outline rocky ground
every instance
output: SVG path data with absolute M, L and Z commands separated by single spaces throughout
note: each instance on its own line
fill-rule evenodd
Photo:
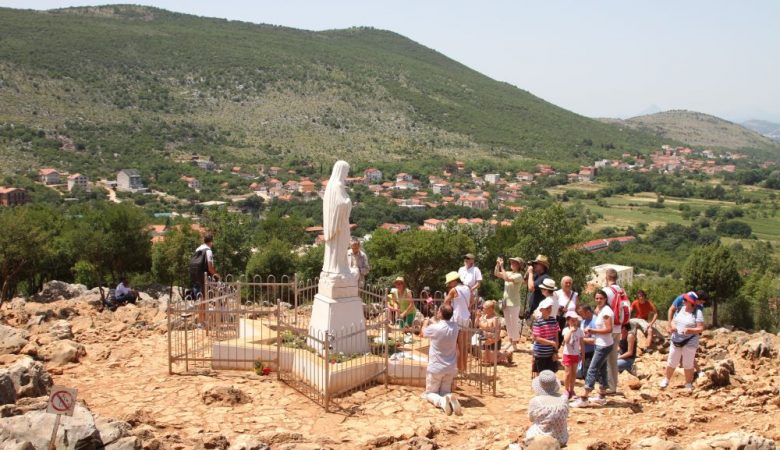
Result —
M 45 413 L 47 394 L 53 383 L 78 388 L 79 403 L 73 418 L 63 418 L 56 448 L 157 449 L 306 449 L 352 448 L 431 449 L 439 448 L 504 449 L 521 439 L 527 425 L 527 404 L 531 396 L 529 355 L 519 351 L 513 367 L 499 367 L 498 396 L 482 395 L 467 386 L 462 392 L 464 416 L 446 416 L 420 399 L 420 389 L 401 386 L 377 386 L 342 399 L 337 410 L 328 413 L 273 377 L 262 377 L 249 372 L 203 371 L 185 375 L 168 374 L 165 297 L 153 298 L 144 294 L 138 306 L 128 305 L 113 312 L 101 309 L 99 295 L 82 287 L 51 282 L 41 294 L 31 299 L 18 298 L 1 306 L 0 318 L 0 449 L 46 449 L 55 416 Z M 771 449 L 780 438 L 776 423 L 780 413 L 780 337 L 765 333 L 748 333 L 719 329 L 706 332 L 698 357 L 702 374 L 692 395 L 682 390 L 682 372 L 678 373 L 669 389 L 661 392 L 656 386 L 665 363 L 664 346 L 646 352 L 638 359 L 638 377 L 622 373 L 619 392 L 605 406 L 570 411 L 570 448 L 598 450 L 698 448 Z M 539 439 L 525 448 L 556 448 L 551 443 Z

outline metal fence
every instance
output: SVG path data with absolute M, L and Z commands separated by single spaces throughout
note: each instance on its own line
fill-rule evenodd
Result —
M 442 292 L 436 292 L 426 298 L 414 298 L 416 319 L 409 325 L 402 324 L 388 307 L 388 289 L 366 287 L 359 289 L 365 323 L 339 330 L 317 331 L 310 328 L 312 304 L 318 289 L 318 280 L 298 280 L 289 277 L 260 279 L 227 277 L 224 281 L 206 283 L 203 297 L 173 301 L 168 306 L 168 332 L 169 372 L 230 369 L 255 370 L 262 375 L 263 369 L 327 409 L 344 394 L 379 383 L 425 386 L 429 342 L 419 334 L 424 317 L 434 317 L 443 300 Z M 468 353 L 466 366 L 459 371 L 457 382 L 477 386 L 480 392 L 487 389 L 496 394 L 498 340 L 492 343 L 480 337 L 494 332 L 497 337 L 500 330 L 488 330 L 473 321 L 461 328 L 465 344 L 460 351 Z M 333 350 L 335 341 L 343 348 L 367 348 L 365 352 L 350 354 L 339 353 Z

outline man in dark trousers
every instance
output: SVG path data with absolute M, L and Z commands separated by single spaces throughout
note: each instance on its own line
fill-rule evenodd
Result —
M 546 279 L 551 278 L 548 274 L 549 268 L 549 259 L 543 255 L 539 255 L 529 264 L 527 278 L 528 286 L 529 306 L 526 312 L 526 318 L 530 317 L 538 308 L 540 303 L 546 298 L 541 290 L 541 286 Z

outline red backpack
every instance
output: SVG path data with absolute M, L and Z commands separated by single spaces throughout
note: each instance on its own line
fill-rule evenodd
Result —
M 613 324 L 621 326 L 630 322 L 630 308 L 631 304 L 625 291 L 621 288 L 617 288 L 613 286 L 607 287 L 613 291 L 613 298 L 610 307 L 615 315 Z

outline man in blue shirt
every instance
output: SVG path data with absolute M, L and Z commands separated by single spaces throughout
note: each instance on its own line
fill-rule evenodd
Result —
M 675 298 L 668 311 L 668 321 L 669 333 L 673 332 L 672 324 L 672 320 L 678 311 L 682 310 L 686 299 L 690 299 L 695 301 L 695 311 L 699 310 L 703 311 L 705 304 L 708 299 L 708 294 L 702 290 L 692 291 L 681 294 Z

